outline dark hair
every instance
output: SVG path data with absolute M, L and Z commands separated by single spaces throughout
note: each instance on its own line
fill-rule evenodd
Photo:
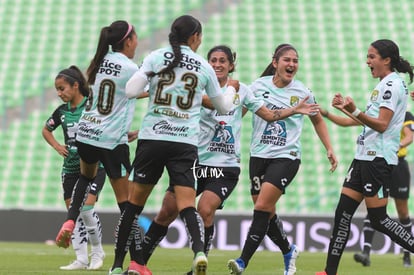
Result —
M 409 73 L 410 83 L 412 83 L 414 75 L 413 70 L 413 66 L 399 54 L 399 49 L 396 43 L 391 40 L 385 39 L 381 39 L 375 41 L 371 43 L 371 46 L 375 48 L 383 59 L 389 57 L 391 60 L 391 71 L 397 70 L 395 71 L 402 73 Z
M 297 51 L 292 45 L 288 44 L 280 44 L 275 50 L 273 56 L 272 55 L 272 60 L 274 60 L 278 61 L 282 54 L 289 50 L 294 50 L 297 54 Z M 266 68 L 261 75 L 261 77 L 265 76 L 274 75 L 275 73 L 275 69 L 272 62 L 266 67 Z
M 59 72 L 55 78 L 55 80 L 60 78 L 64 78 L 66 82 L 68 82 L 72 87 L 78 81 L 79 89 L 82 95 L 87 97 L 89 94 L 89 89 L 85 78 L 83 74 L 77 66 L 73 65 L 68 68 L 64 69 Z
M 109 26 L 104 26 L 101 30 L 97 47 L 96 52 L 94 57 L 91 61 L 89 66 L 87 70 L 88 83 L 92 85 L 95 81 L 97 73 L 105 55 L 108 53 L 110 44 L 112 47 L 112 51 L 117 52 L 121 51 L 123 49 L 125 40 L 135 34 L 135 30 L 133 26 L 126 21 L 119 20 L 114 22 Z
M 180 62 L 182 55 L 180 45 L 186 45 L 190 37 L 196 33 L 201 34 L 202 32 L 202 26 L 200 22 L 195 18 L 189 15 L 184 15 L 179 17 L 175 20 L 171 26 L 171 29 L 169 35 L 169 42 L 172 48 L 174 54 L 174 58 L 170 64 L 157 73 L 153 72 L 149 72 L 147 76 L 151 77 L 155 75 L 159 75 L 173 70 Z
M 213 53 L 219 51 L 224 52 L 228 59 L 230 64 L 232 65 L 235 63 L 236 57 L 236 52 L 232 52 L 232 51 L 229 46 L 223 45 L 219 45 L 210 49 L 207 55 L 207 60 L 209 60 L 212 54 Z M 230 70 L 229 73 L 231 73 L 235 71 L 235 66 L 232 67 L 234 68 Z

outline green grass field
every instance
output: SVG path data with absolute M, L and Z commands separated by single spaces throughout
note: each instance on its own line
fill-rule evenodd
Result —
M 59 270 L 59 266 L 69 264 L 74 258 L 74 253 L 71 247 L 66 250 L 41 243 L 30 243 L 0 242 L 0 275 L 21 274 L 57 274 L 59 275 L 106 274 L 112 262 L 114 256 L 112 244 L 104 247 L 107 255 L 104 266 L 100 271 L 63 271 Z M 401 256 L 392 254 L 382 255 L 373 255 L 371 261 L 371 267 L 363 267 L 353 261 L 351 252 L 347 252 L 343 256 L 338 274 L 341 275 L 369 275 L 414 274 L 414 268 L 406 268 L 402 267 L 402 263 Z M 155 252 L 149 264 L 149 266 L 154 275 L 170 275 L 174 274 L 181 275 L 188 271 L 191 263 L 191 254 L 190 249 L 173 250 L 159 248 Z M 249 275 L 261 274 L 259 275 L 283 274 L 283 263 L 281 254 L 267 251 L 260 251 L 255 254 L 248 268 L 244 274 Z M 314 275 L 315 271 L 319 271 L 323 268 L 325 260 L 325 254 L 321 253 L 316 253 L 302 252 L 297 262 L 297 275 Z M 228 274 L 226 266 L 227 260 L 238 256 L 239 251 L 221 251 L 213 249 L 210 253 L 209 258 L 209 267 L 208 274 L 221 275 Z

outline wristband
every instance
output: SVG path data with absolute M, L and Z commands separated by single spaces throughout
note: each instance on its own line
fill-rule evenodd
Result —
M 357 117 L 361 112 L 357 107 L 352 113 L 353 116 Z

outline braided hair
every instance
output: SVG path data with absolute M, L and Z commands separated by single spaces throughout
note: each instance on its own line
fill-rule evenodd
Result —
M 172 48 L 174 55 L 172 62 L 167 65 L 167 66 L 157 73 L 153 72 L 149 72 L 148 75 L 150 77 L 158 75 L 172 71 L 180 62 L 182 58 L 181 45 L 187 45 L 188 39 L 196 33 L 201 34 L 202 32 L 202 26 L 200 22 L 195 18 L 189 15 L 184 15 L 179 17 L 172 23 L 169 35 L 169 42 Z

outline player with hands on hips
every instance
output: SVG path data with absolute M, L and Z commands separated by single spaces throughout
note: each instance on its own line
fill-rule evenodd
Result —
M 80 159 L 75 141 L 78 127 L 78 122 L 85 107 L 89 93 L 89 89 L 82 73 L 77 66 L 72 65 L 68 68 L 61 70 L 55 78 L 55 85 L 57 93 L 64 103 L 59 106 L 48 119 L 42 129 L 42 134 L 45 140 L 64 158 L 61 173 L 63 192 L 63 197 L 65 202 L 66 208 L 69 208 L 71 197 L 77 181 L 80 175 Z M 101 244 L 102 234 L 102 226 L 98 214 L 94 211 L 94 206 L 98 196 L 104 184 L 105 178 L 105 172 L 101 166 L 98 170 L 97 175 L 87 195 L 85 203 L 81 210 L 74 230 L 70 240 L 66 240 L 72 243 L 77 259 L 68 265 L 59 267 L 63 270 L 68 270 L 89 269 L 93 270 L 101 268 L 105 254 Z M 63 145 L 55 139 L 54 132 L 59 126 L 63 130 L 64 142 Z M 91 243 L 91 261 L 88 260 L 88 243 Z

